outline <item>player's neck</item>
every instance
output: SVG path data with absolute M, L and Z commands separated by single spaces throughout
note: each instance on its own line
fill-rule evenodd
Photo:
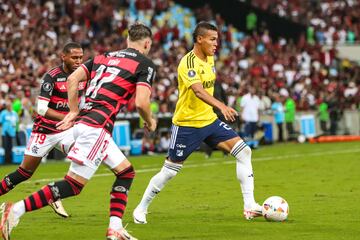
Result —
M 207 56 L 203 51 L 202 52 L 200 48 L 195 45 L 193 49 L 194 54 L 200 59 L 205 62 L 207 62 Z
M 62 68 L 65 73 L 69 73 L 72 71 L 66 67 L 68 66 L 66 66 L 63 62 L 62 67 Z
M 134 49 L 142 54 L 144 54 L 145 50 L 144 52 L 144 49 L 137 44 L 136 43 L 132 43 L 130 44 L 129 42 L 128 47 L 129 48 Z

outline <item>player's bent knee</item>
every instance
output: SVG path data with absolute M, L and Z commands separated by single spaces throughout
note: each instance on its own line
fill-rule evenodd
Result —
M 166 160 L 161 171 L 165 174 L 168 180 L 169 180 L 176 176 L 179 171 L 181 170 L 182 166 L 182 164 L 175 163 L 170 161 Z

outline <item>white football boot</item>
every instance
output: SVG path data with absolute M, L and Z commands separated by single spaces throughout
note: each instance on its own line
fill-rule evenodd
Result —
M 262 216 L 262 206 L 257 203 L 253 203 L 251 206 L 251 208 L 244 208 L 244 212 L 243 212 L 245 220 L 252 220 L 253 218 Z
M 3 203 L 0 207 L 0 212 L 2 213 L 1 222 L 0 228 L 2 233 L 2 238 L 5 240 L 9 240 L 10 238 L 10 234 L 13 228 L 16 227 L 19 222 L 19 219 L 15 219 L 13 208 L 14 204 L 9 202 L 10 203 Z
M 109 227 L 107 231 L 106 238 L 108 240 L 138 240 L 138 239 L 132 236 L 123 228 L 121 230 L 117 231 L 110 228 Z

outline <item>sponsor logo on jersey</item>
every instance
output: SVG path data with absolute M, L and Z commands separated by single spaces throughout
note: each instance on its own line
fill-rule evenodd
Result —
M 56 85 L 56 89 L 60 90 L 62 92 L 66 92 L 67 90 L 67 83 L 65 82 L 56 82 L 55 85 Z
M 60 101 L 56 103 L 56 108 L 69 108 L 68 102 Z
M 191 78 L 195 77 L 196 76 L 196 72 L 193 70 L 189 70 L 188 72 L 188 76 Z
M 59 82 L 63 82 L 67 80 L 67 78 L 65 77 L 61 77 L 63 78 L 57 78 L 58 83 Z

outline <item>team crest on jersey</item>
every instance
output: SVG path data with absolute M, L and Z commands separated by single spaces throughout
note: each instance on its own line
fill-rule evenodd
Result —
M 33 146 L 32 149 L 32 153 L 37 154 L 38 154 L 38 152 L 39 148 L 37 146 Z
M 191 78 L 195 77 L 196 76 L 196 72 L 193 70 L 189 70 L 188 72 L 188 76 Z

